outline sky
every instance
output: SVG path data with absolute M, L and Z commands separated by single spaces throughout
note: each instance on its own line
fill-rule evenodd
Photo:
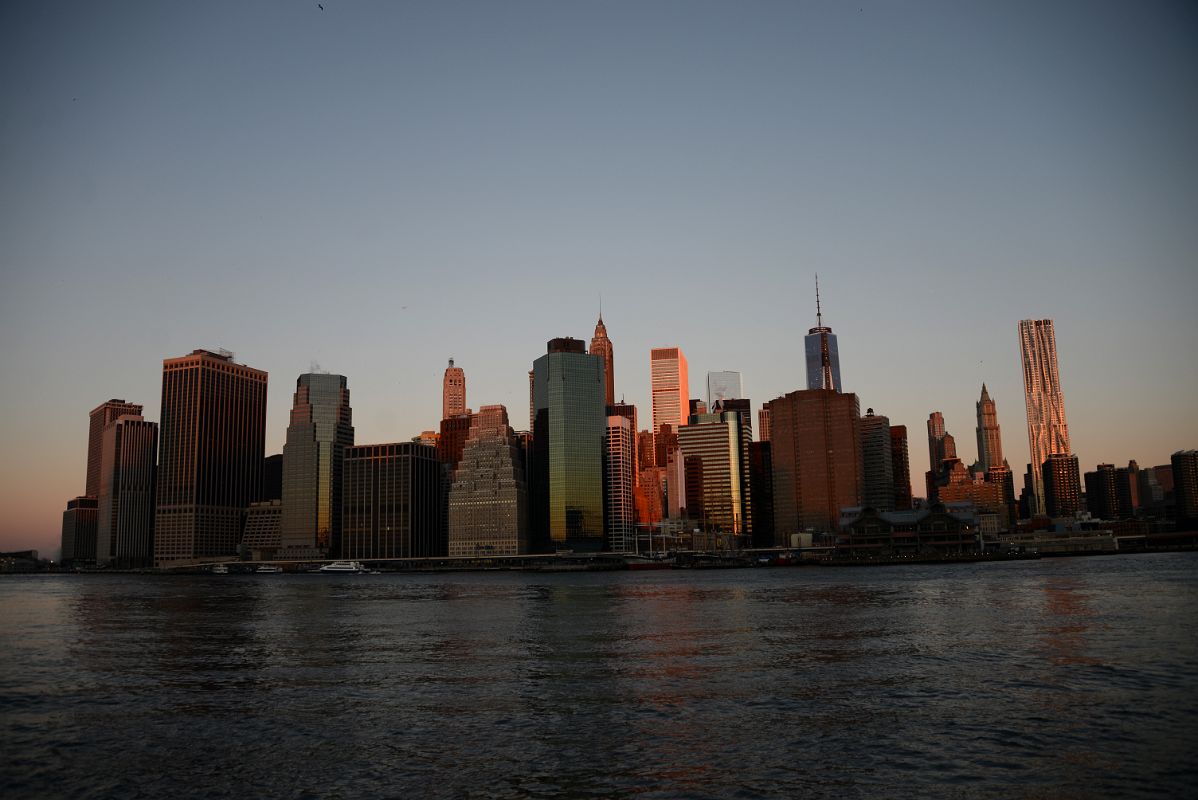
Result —
M 615 352 L 616 391 L 649 420 L 649 348 L 680 345 L 689 360 L 691 396 L 704 397 L 707 370 L 739 370 L 752 406 L 805 385 L 802 337 L 815 322 L 814 275 L 819 274 L 825 322 L 838 335 L 844 389 L 909 431 L 913 490 L 922 495 L 928 413 L 940 410 L 967 463 L 976 456 L 974 406 L 984 381 L 997 405 L 1007 459 L 1020 475 L 1028 454 L 1017 326 L 1022 318 L 1054 319 L 1069 432 L 1083 471 L 1101 462 L 1161 464 L 1177 449 L 1198 447 L 1198 224 L 1198 6 L 1184 2 L 409 2 L 59 3 L 0 3 L 0 453 L 0 550 L 57 551 L 64 504 L 84 490 L 89 409 L 112 397 L 145 404 L 146 419 L 159 419 L 162 359 L 220 346 L 270 375 L 266 453 L 281 453 L 296 377 L 314 367 L 348 376 L 358 443 L 402 441 L 439 424 L 442 374 L 450 356 L 466 371 L 468 406 L 505 403 L 517 428 L 527 427 L 527 370 L 554 336 L 591 337 L 600 306 Z

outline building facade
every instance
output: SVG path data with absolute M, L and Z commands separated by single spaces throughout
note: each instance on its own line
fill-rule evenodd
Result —
M 601 357 L 604 362 L 605 392 L 605 405 L 615 405 L 614 380 L 614 349 L 611 341 L 608 336 L 605 325 L 600 314 L 593 336 L 590 342 L 590 353 Z
M 895 482 L 894 477 L 894 466 L 891 448 L 892 441 L 890 421 L 886 416 L 876 415 L 871 407 L 860 421 L 861 448 L 863 465 L 862 480 L 862 502 L 865 507 L 881 511 L 894 511 Z
M 323 558 L 337 553 L 340 541 L 342 474 L 344 449 L 355 444 L 349 393 L 346 376 L 321 373 L 309 373 L 298 376 L 283 455 L 281 547 L 289 558 Z
M 272 560 L 280 555 L 282 536 L 281 529 L 283 516 L 282 511 L 282 500 L 272 499 L 250 504 L 247 510 L 245 529 L 240 550 L 252 560 Z
M 905 425 L 899 425 L 890 427 L 892 470 L 892 474 L 894 482 L 893 497 L 893 508 L 898 511 L 910 509 L 912 505 L 912 492 L 911 488 L 907 430 Z
M 789 546 L 791 534 L 813 530 L 819 532 L 835 531 L 843 507 L 860 507 L 863 469 L 860 441 L 860 414 L 857 396 L 824 389 L 791 392 L 770 402 L 772 422 L 771 445 L 773 473 L 775 532 L 779 546 Z
M 738 536 L 751 534 L 750 503 L 747 495 L 749 483 L 749 466 L 748 441 L 742 441 L 741 415 L 734 411 L 693 416 L 678 434 L 679 450 L 683 459 L 687 514 L 701 530 Z
M 520 555 L 530 552 L 528 504 L 523 452 L 509 424 L 506 407 L 500 405 L 482 406 L 475 415 L 454 476 L 448 499 L 448 553 L 450 557 L 476 557 L 496 555 Z
M 651 388 L 653 431 L 655 435 L 659 434 L 662 425 L 670 425 L 675 432 L 685 424 L 689 403 L 689 391 L 687 361 L 681 349 L 677 347 L 651 348 Z
M 147 568 L 153 566 L 154 548 L 154 528 L 156 513 L 156 472 L 158 449 L 158 424 L 144 420 L 140 415 L 122 415 L 109 423 L 103 431 L 97 526 L 97 564 L 127 568 Z
M 87 468 L 85 496 L 98 497 L 100 482 L 101 456 L 103 433 L 108 424 L 123 415 L 140 416 L 144 407 L 139 404 L 129 403 L 122 399 L 111 399 L 93 409 L 89 414 L 89 428 Z
M 454 366 L 454 359 L 450 358 L 443 377 L 443 406 L 442 419 L 448 418 L 467 413 L 466 396 L 466 382 L 463 368 Z
M 1198 525 L 1198 450 L 1179 450 L 1171 455 L 1172 479 L 1172 488 L 1174 497 L 1175 517 L 1179 530 L 1194 530 Z
M 739 399 L 744 396 L 741 373 L 736 371 L 716 371 L 707 373 L 707 406 L 709 410 L 714 410 L 717 403 L 722 401 Z
M 197 350 L 186 356 L 164 360 L 155 531 L 155 562 L 157 566 L 236 554 L 246 509 L 260 494 L 264 459 L 267 372 L 234 363 L 232 353 Z
M 79 496 L 69 501 L 63 513 L 61 539 L 61 551 L 60 560 L 64 567 L 70 568 L 95 564 L 96 559 L 97 541 L 98 505 L 95 497 Z
M 447 552 L 447 538 L 444 531 L 445 497 L 442 465 L 434 448 L 419 443 L 407 442 L 351 446 L 345 449 L 343 481 L 342 558 L 360 560 L 400 558 L 419 558 L 445 556 Z
M 632 420 L 622 415 L 607 415 L 604 442 L 604 497 L 606 549 L 613 552 L 628 552 L 636 549 L 636 522 L 635 489 L 636 484 L 635 427 Z
M 1080 478 L 1077 456 L 1054 453 L 1048 456 L 1041 469 L 1041 481 L 1044 491 L 1046 514 L 1051 518 L 1074 517 L 1080 509 Z
M 549 551 L 566 549 L 597 551 L 604 547 L 603 490 L 603 447 L 606 428 L 604 362 L 600 356 L 585 353 L 582 341 L 566 337 L 549 341 L 546 354 L 534 361 L 536 414 L 533 435 L 533 527 L 535 546 Z
M 1022 320 L 1019 324 L 1019 333 L 1029 440 L 1029 450 L 1034 480 L 1030 510 L 1033 515 L 1043 513 L 1046 509 L 1042 467 L 1050 455 L 1069 455 L 1071 451 L 1060 378 L 1053 321 L 1046 320 Z

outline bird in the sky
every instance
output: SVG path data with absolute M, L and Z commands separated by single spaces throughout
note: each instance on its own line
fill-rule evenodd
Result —
M 318 3 L 318 8 L 323 11 L 324 9 L 323 5 Z

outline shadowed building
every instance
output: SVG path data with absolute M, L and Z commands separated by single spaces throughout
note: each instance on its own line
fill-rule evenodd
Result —
M 534 547 L 550 550 L 568 549 L 597 551 L 602 549 L 604 541 L 603 497 L 603 447 L 606 428 L 604 362 L 602 357 L 585 353 L 582 341 L 565 337 L 550 340 L 545 354 L 534 362 L 536 414 L 533 435 L 533 519 Z
M 761 408 L 758 413 L 758 439 L 762 442 L 769 442 L 771 438 L 771 416 L 770 405 L 767 401 Z
M 155 565 L 162 566 L 204 558 L 236 555 L 246 509 L 261 493 L 268 373 L 233 362 L 232 353 L 196 350 L 184 357 L 164 360 L 155 531 Z
M 444 419 L 468 413 L 466 403 L 466 383 L 463 369 L 454 366 L 454 359 L 450 358 L 443 377 L 443 409 L 442 418 Z
M 614 350 L 608 335 L 600 313 L 590 345 L 590 353 L 601 357 L 604 362 L 605 392 L 605 404 L 610 406 L 615 404 L 614 383 Z
M 247 510 L 246 524 L 241 547 L 242 552 L 248 554 L 251 560 L 273 560 L 278 556 L 281 544 L 282 500 L 273 499 L 251 504 Z
M 906 510 L 912 508 L 912 493 L 911 489 L 907 431 L 905 425 L 899 425 L 890 427 L 892 470 L 892 474 L 894 482 L 894 510 Z
M 98 497 L 100 483 L 101 453 L 103 433 L 108 424 L 123 415 L 140 416 L 144 408 L 141 404 L 128 403 L 121 399 L 111 399 L 93 409 L 89 414 L 89 432 L 85 496 Z
M 1171 455 L 1172 479 L 1175 509 L 1175 517 L 1179 530 L 1194 530 L 1198 525 L 1198 450 L 1179 450 Z
M 773 547 L 775 543 L 774 508 L 771 445 L 769 441 L 750 442 L 749 449 L 749 475 L 752 527 L 752 543 L 754 547 Z
M 894 511 L 894 467 L 891 449 L 891 428 L 888 417 L 876 415 L 871 407 L 860 421 L 861 448 L 863 463 L 862 486 L 862 501 L 865 507 L 880 511 Z
M 1071 451 L 1060 380 L 1053 320 L 1022 320 L 1019 324 L 1019 332 L 1028 429 L 1030 458 L 1033 469 L 1033 484 L 1030 511 L 1032 515 L 1043 513 L 1046 509 L 1042 467 L 1051 455 L 1069 455 Z
M 152 567 L 154 554 L 154 527 L 156 512 L 156 466 L 158 447 L 158 424 L 144 420 L 140 415 L 122 415 L 108 424 L 103 431 L 97 526 L 97 563 L 127 568 Z
M 859 405 L 856 394 L 842 394 L 829 389 L 794 391 L 770 402 L 772 421 L 771 446 L 772 454 L 776 542 L 781 546 L 789 545 L 791 535 L 811 529 L 818 531 L 834 531 L 838 525 L 841 508 L 861 506 L 862 469 Z
M 435 449 L 419 443 L 408 442 L 352 446 L 345 448 L 343 482 L 342 558 L 363 560 L 376 559 L 436 557 L 447 555 L 447 539 L 443 526 L 445 517 L 443 470 Z
M 1116 471 L 1113 464 L 1098 464 L 1096 470 L 1084 473 L 1087 507 L 1093 517 L 1103 520 L 1115 520 L 1122 519 L 1124 515 L 1119 502 L 1119 496 L 1116 485 Z
M 470 432 L 464 445 L 448 498 L 448 553 L 450 557 L 464 557 L 525 554 L 529 552 L 528 508 L 523 451 L 509 424 L 506 408 L 501 405 L 484 406 L 473 416 Z
M 94 564 L 96 559 L 97 539 L 98 505 L 95 497 L 79 496 L 69 501 L 63 514 L 62 525 L 60 562 L 67 568 Z
M 259 494 L 259 501 L 282 500 L 283 464 L 283 455 L 279 453 L 264 458 L 263 469 L 262 488 Z
M 283 485 L 281 531 L 281 546 L 284 557 L 300 559 L 310 558 L 319 559 L 338 552 L 341 522 L 342 465 L 345 448 L 355 443 L 349 393 L 346 376 L 321 373 L 309 373 L 298 376 L 283 455 Z
M 635 490 L 636 483 L 635 428 L 632 419 L 622 415 L 607 415 L 606 432 L 604 442 L 604 501 L 606 549 L 615 553 L 635 550 L 636 521 Z
M 1049 455 L 1041 470 L 1041 477 L 1045 495 L 1046 513 L 1050 518 L 1074 517 L 1080 509 L 1080 480 L 1077 456 L 1055 453 Z

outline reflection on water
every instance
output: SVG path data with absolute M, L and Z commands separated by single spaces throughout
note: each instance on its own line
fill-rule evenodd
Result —
M 1195 782 L 1198 654 L 1190 622 L 1198 608 L 1197 556 L 1175 555 L 931 567 L 538 575 L 94 577 L 24 578 L 0 581 L 0 741 L 8 763 L 0 778 L 3 797 L 216 795 L 373 797 L 680 796 L 1124 796 L 1183 793 Z

